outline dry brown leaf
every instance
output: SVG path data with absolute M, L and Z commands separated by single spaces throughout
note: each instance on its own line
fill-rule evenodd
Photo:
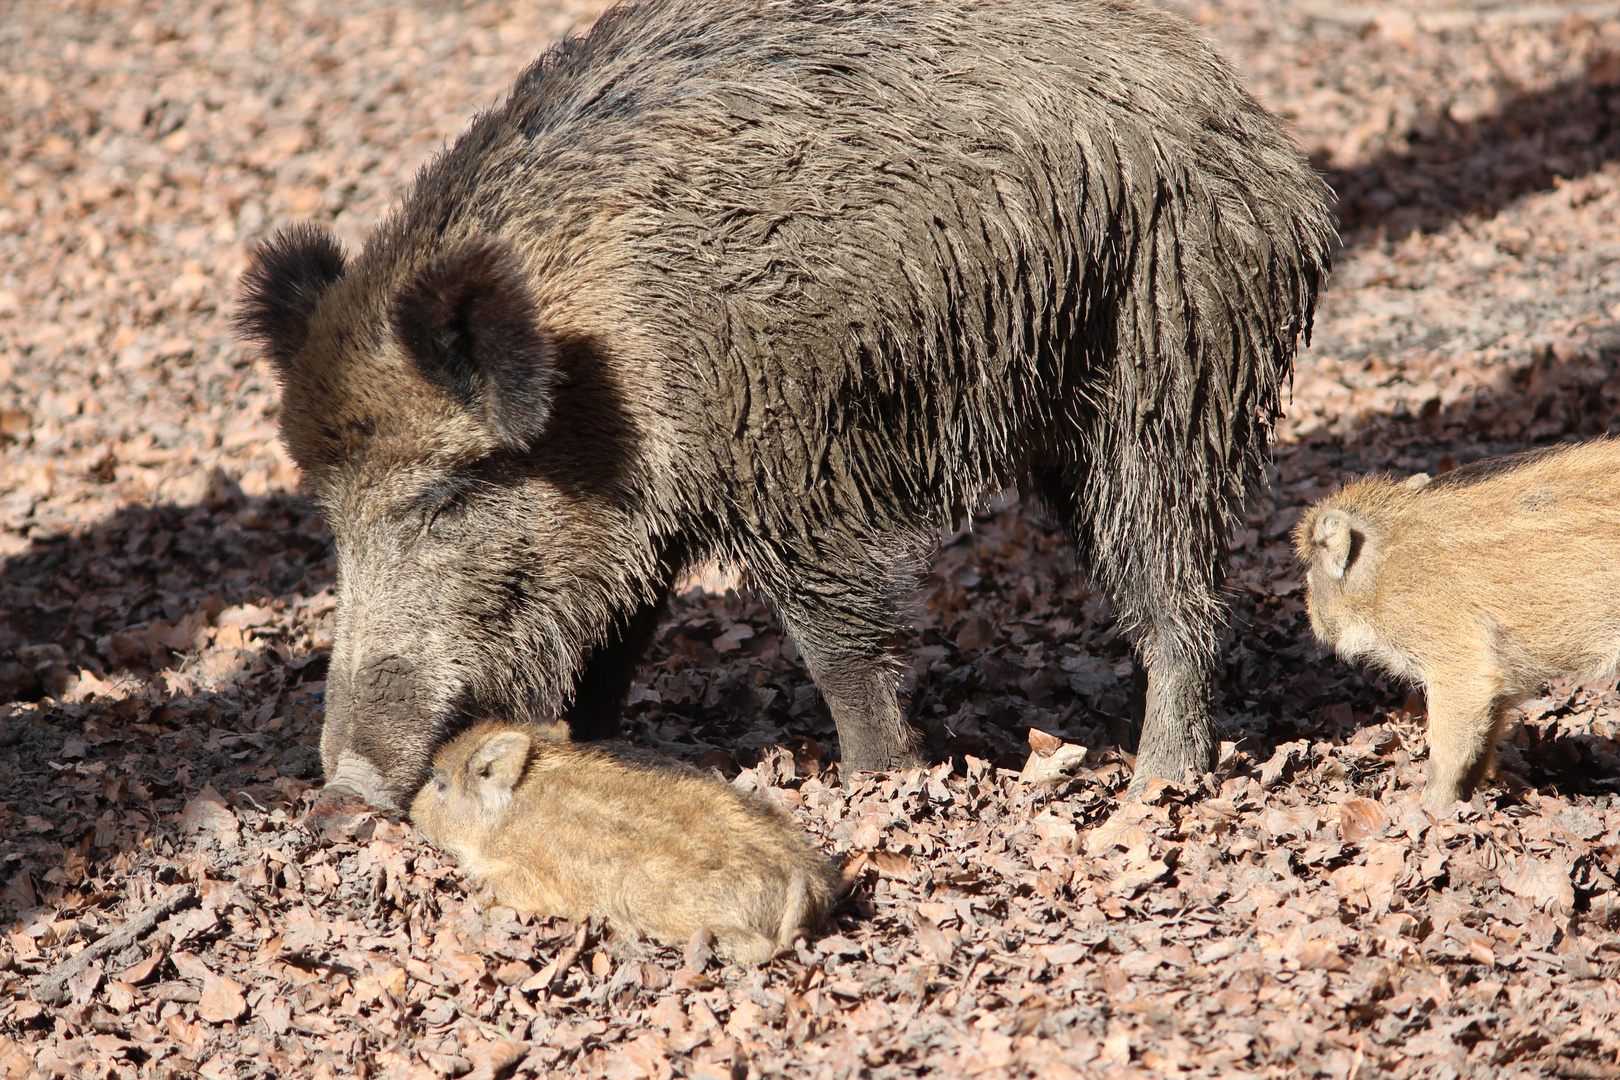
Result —
M 286 948 L 298 952 L 307 953 L 318 949 L 326 943 L 330 933 L 330 924 L 315 911 L 308 907 L 300 906 L 289 910 L 284 917 L 284 928 L 280 937 Z
M 1373 800 L 1362 798 L 1352 798 L 1341 801 L 1337 807 L 1338 831 L 1343 842 L 1358 844 L 1371 837 L 1377 837 L 1390 825 L 1391 818 L 1381 805 Z
M 1123 1066 L 1129 1064 L 1132 1049 L 1129 1029 L 1121 1025 L 1112 1030 L 1102 1042 L 1099 1058 L 1104 1063 L 1115 1066 Z
M 684 970 L 700 974 L 706 969 L 713 958 L 715 939 L 713 932 L 707 926 L 700 926 L 690 937 L 683 949 Z
M 1058 737 L 1032 727 L 1028 731 L 1027 737 L 1032 753 L 1043 757 L 1052 754 L 1064 745 L 1064 741 Z
M 1309 760 L 1309 747 L 1304 741 L 1298 741 L 1277 746 L 1272 755 L 1262 766 L 1260 772 L 1260 782 L 1262 787 L 1266 789 L 1272 788 L 1285 779 L 1300 765 Z
M 1076 849 L 1078 842 L 1078 830 L 1073 822 L 1049 809 L 1031 819 L 1030 826 L 1048 847 L 1060 852 L 1071 852 Z
M 979 615 L 973 615 L 964 621 L 957 633 L 955 641 L 958 648 L 965 652 L 976 652 L 995 639 L 996 628 L 989 620 Z
M 881 824 L 876 820 L 868 820 L 858 826 L 850 836 L 850 846 L 856 850 L 869 852 L 877 848 L 883 842 L 883 834 Z
M 167 955 L 162 949 L 154 949 L 146 958 L 116 974 L 116 978 L 126 983 L 138 986 L 151 978 L 157 967 Z
M 1311 970 L 1343 971 L 1348 969 L 1349 965 L 1345 959 L 1337 942 L 1326 938 L 1319 938 L 1306 941 L 1293 953 L 1293 957 L 1302 969 Z
M 308 1034 L 325 1036 L 334 1034 L 341 1030 L 340 1024 L 333 1018 L 318 1012 L 306 1011 L 295 1016 L 291 1022 L 292 1029 Z
M 1502 866 L 1499 871 L 1500 881 L 1504 889 L 1535 907 L 1553 914 L 1568 916 L 1574 912 L 1575 894 L 1568 866 L 1551 860 L 1527 855 L 1517 861 L 1517 866 Z
M 180 817 L 180 828 L 187 833 L 206 833 L 222 842 L 236 843 L 240 832 L 240 823 L 235 813 L 226 803 L 223 797 L 209 783 L 196 798 L 188 801 Z
M 355 982 L 353 991 L 358 1002 L 369 1003 L 381 1000 L 386 994 L 393 1003 L 403 1005 L 406 1000 L 407 976 L 403 967 L 391 967 L 361 978 Z M 531 972 L 528 966 L 514 961 L 522 970 L 525 977 Z
M 508 1040 L 488 1040 L 470 1043 L 464 1046 L 462 1054 L 474 1067 L 466 1075 L 464 1080 L 495 1080 L 524 1057 L 528 1050 L 528 1043 Z
M 1083 747 L 1067 743 L 1059 742 L 1043 751 L 1036 747 L 1026 760 L 1019 778 L 1023 784 L 1058 784 L 1064 782 L 1085 760 L 1088 751 Z M 1035 730 L 1031 729 L 1031 745 L 1035 744 Z
M 33 1074 L 36 1054 L 7 1036 L 0 1035 L 0 1075 L 9 1080 L 20 1080 Z
M 526 962 L 518 960 L 513 960 L 502 965 L 493 973 L 496 980 L 505 985 L 511 986 L 524 982 L 534 974 L 534 969 Z M 403 979 L 404 973 L 402 969 L 395 969 L 400 974 L 400 982 L 399 989 L 401 993 L 396 995 L 397 1000 L 403 1001 Z
M 1365 857 L 1359 862 L 1336 869 L 1327 878 L 1347 903 L 1379 913 L 1389 908 L 1397 884 L 1406 873 L 1408 848 L 1404 841 L 1372 841 L 1367 845 Z
M 918 936 L 926 949 L 940 964 L 951 962 L 961 935 L 954 931 L 942 929 L 926 915 L 919 913 L 914 917 Z
M 67 986 L 73 1001 L 81 1005 L 89 1003 L 101 983 L 104 969 L 101 961 L 92 961 L 68 980 Z
M 905 855 L 895 852 L 881 850 L 866 853 L 865 857 L 868 864 L 875 866 L 883 877 L 900 880 L 908 880 L 913 876 L 915 868 L 911 859 Z
M 104 999 L 109 1009 L 116 1013 L 122 1014 L 129 1011 L 135 1002 L 135 988 L 132 984 L 116 979 L 107 979 L 104 995 Z
M 1084 848 L 1087 854 L 1095 856 L 1103 854 L 1112 848 L 1130 849 L 1140 847 L 1152 847 L 1156 841 L 1152 834 L 1124 813 L 1124 807 L 1122 811 L 1085 835 Z
M 1481 932 L 1470 927 L 1454 923 L 1446 928 L 1446 935 L 1459 944 L 1469 958 L 1478 963 L 1493 967 L 1497 962 L 1494 949 L 1488 937 Z
M 248 1012 L 242 985 L 233 979 L 218 975 L 197 955 L 178 951 L 169 957 L 182 976 L 202 982 L 196 1015 L 211 1023 L 223 1023 L 239 1019 Z
M 255 1008 L 256 1016 L 265 1023 L 267 1029 L 273 1034 L 284 1034 L 290 1029 L 291 1013 L 291 1005 L 285 998 L 275 994 L 270 994 L 261 999 Z
M 603 1077 L 623 1077 L 627 1080 L 670 1080 L 674 1073 L 669 1060 L 669 1052 L 660 1040 L 649 1034 L 634 1039 L 622 1049 L 609 1054 L 603 1064 Z M 727 1080 L 732 1076 L 728 1069 Z
M 239 605 L 222 610 L 214 620 L 215 625 L 222 628 L 231 628 L 242 630 L 269 625 L 276 620 L 276 613 L 268 608 L 251 605 Z

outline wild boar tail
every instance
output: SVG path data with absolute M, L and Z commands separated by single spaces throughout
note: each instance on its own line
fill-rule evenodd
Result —
M 1308 337 L 1318 295 L 1330 269 L 1335 235 L 1326 185 L 1293 146 L 1281 124 L 1233 86 L 1236 103 L 1178 141 L 1156 133 L 1155 124 L 1120 133 L 1114 150 L 1131 171 L 1152 177 L 1125 189 L 1113 223 L 1114 243 L 1095 249 L 1093 259 L 1114 260 L 1118 292 L 1110 329 L 1113 361 L 1106 393 L 1113 400 L 1086 424 L 1092 466 L 1084 477 L 1079 509 L 1092 524 L 1080 538 L 1083 556 L 1114 595 L 1129 595 L 1156 581 L 1167 595 L 1201 599 L 1161 618 L 1148 611 L 1121 613 L 1129 633 L 1164 622 L 1155 633 L 1211 650 L 1222 619 L 1222 600 L 1206 583 L 1218 576 L 1245 497 L 1259 481 L 1298 346 Z M 1143 532 L 1166 540 L 1144 545 Z
M 1204 492 L 1241 496 L 1262 463 L 1299 344 L 1308 341 L 1317 297 L 1330 268 L 1335 233 L 1327 207 L 1328 188 L 1289 146 L 1278 145 L 1220 163 L 1237 171 L 1236 179 L 1199 167 L 1162 168 L 1158 190 L 1139 198 L 1123 231 L 1138 238 L 1119 315 L 1114 417 L 1174 444 L 1161 449 L 1187 461 Z M 1286 135 L 1275 130 L 1274 141 L 1286 145 Z

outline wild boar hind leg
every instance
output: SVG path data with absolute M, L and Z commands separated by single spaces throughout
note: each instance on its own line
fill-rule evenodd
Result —
M 1131 644 L 1138 674 L 1133 684 L 1133 711 L 1141 722 L 1135 771 L 1126 796 L 1139 797 L 1154 776 L 1180 783 L 1213 768 L 1218 754 L 1210 700 L 1218 633 L 1225 614 L 1219 590 L 1226 557 L 1219 507 L 1208 500 L 1188 500 L 1178 492 L 1196 489 L 1191 482 L 1174 474 L 1175 462 L 1165 461 L 1135 471 L 1142 479 L 1130 484 L 1125 471 L 1037 470 L 1032 478 L 1046 503 L 1074 537 L 1081 562 L 1106 591 Z

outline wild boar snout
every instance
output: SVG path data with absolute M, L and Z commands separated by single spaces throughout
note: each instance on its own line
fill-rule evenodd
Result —
M 321 749 L 327 786 L 353 793 L 380 807 L 395 808 L 405 803 L 426 775 L 433 746 L 421 724 L 418 668 L 414 660 L 396 653 L 376 653 L 353 665 L 334 664 L 328 680 L 325 721 Z
M 387 718 L 406 718 L 416 711 L 417 666 L 410 658 L 391 653 L 367 657 L 358 667 L 347 685 L 348 707 L 367 714 Z

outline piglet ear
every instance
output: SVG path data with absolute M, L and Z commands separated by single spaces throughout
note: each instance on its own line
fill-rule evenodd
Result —
M 488 807 L 493 809 L 505 803 L 526 769 L 531 743 L 529 735 L 521 731 L 507 730 L 492 734 L 472 752 L 467 763 L 469 786 Z
M 551 339 L 537 327 L 537 309 L 521 260 L 497 241 L 469 241 L 434 259 L 399 291 L 389 312 L 395 333 L 420 373 L 483 423 L 501 444 L 512 451 L 527 448 L 543 433 L 550 412 L 555 378 L 555 351 Z
M 242 293 L 232 320 L 233 330 L 242 338 L 259 344 L 284 379 L 294 359 L 307 340 L 309 321 L 322 296 L 345 272 L 346 258 L 341 244 L 326 230 L 307 222 L 288 226 L 253 248 L 250 265 L 242 277 Z
M 1353 557 L 1356 537 L 1350 517 L 1341 511 L 1331 510 L 1320 515 L 1315 526 L 1313 540 L 1319 552 L 1320 563 L 1330 576 L 1342 580 Z

